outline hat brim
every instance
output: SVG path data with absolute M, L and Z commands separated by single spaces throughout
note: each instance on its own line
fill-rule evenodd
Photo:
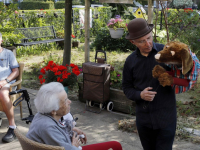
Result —
M 153 24 L 149 24 L 149 30 L 143 33 L 144 34 L 140 34 L 140 35 L 135 37 L 130 35 L 129 33 L 124 37 L 129 40 L 134 40 L 144 36 L 149 33 L 153 30 Z

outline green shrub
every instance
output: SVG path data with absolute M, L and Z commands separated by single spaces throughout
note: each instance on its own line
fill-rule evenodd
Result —
M 55 0 L 23 0 L 23 2 L 30 2 L 34 1 L 41 2 L 49 2 L 47 1 L 55 2 Z
M 92 28 L 90 28 L 90 37 L 96 36 L 98 33 L 99 29 L 101 29 L 101 27 L 106 27 L 107 25 L 108 20 L 111 18 L 111 8 L 109 7 L 100 7 L 96 8 L 91 8 L 92 10 L 92 16 L 93 20 L 92 24 Z M 84 10 L 84 8 L 73 8 L 73 19 L 74 21 L 73 26 L 73 30 L 72 34 L 79 38 L 81 43 L 85 41 L 85 31 L 83 27 L 83 24 L 80 23 L 79 12 L 80 9 Z
M 12 14 L 15 14 L 15 11 L 19 10 L 18 9 L 16 4 L 11 4 L 7 7 L 8 6 L 5 6 L 3 2 L 0 2 L 0 28 L 4 28 L 6 24 L 7 25 L 9 23 L 10 19 L 12 19 L 16 16 Z M 10 26 L 13 27 L 13 26 L 14 25 Z
M 110 72 L 110 85 L 113 89 L 114 88 L 122 89 L 122 73 L 118 71 L 114 70 L 113 70 L 111 71 Z
M 12 32 L 1 32 L 2 34 L 2 38 L 3 40 L 2 45 L 5 46 L 13 46 L 15 42 L 16 43 L 21 43 L 21 40 L 19 40 L 25 37 L 21 34 L 15 34 L 14 31 L 10 31 Z
M 168 12 L 168 24 L 169 38 L 171 41 L 174 40 L 182 42 L 190 46 L 190 47 L 193 53 L 194 51 L 199 58 L 200 55 L 199 51 L 200 43 L 200 36 L 199 38 L 200 26 L 199 15 L 195 10 L 187 11 L 183 9 L 169 9 Z M 165 21 L 166 20 L 162 19 L 162 25 L 163 27 L 161 31 L 160 28 L 160 11 L 159 14 L 157 21 L 157 28 L 156 35 L 160 36 L 160 33 L 164 33 L 162 37 L 158 37 L 157 40 L 160 43 L 166 44 L 167 40 L 166 29 L 165 25 Z M 155 24 L 155 19 L 154 21 L 154 26 Z
M 92 9 L 93 13 L 93 27 L 90 29 L 91 33 L 90 31 L 91 36 L 95 36 L 99 33 L 97 33 L 101 27 L 105 27 L 107 26 L 107 22 L 110 20 L 111 16 L 111 7 L 97 7 L 99 8 L 94 8 Z
M 79 0 L 72 0 L 72 5 L 81 5 L 83 3 Z
M 65 0 L 62 0 L 55 3 L 55 8 L 57 9 L 61 9 L 65 8 Z M 81 5 L 82 3 L 81 4 L 80 0 L 73 0 L 72 3 L 72 5 Z
M 24 10 L 28 10 L 41 9 L 54 9 L 54 2 L 49 1 L 45 2 L 31 1 L 24 1 L 20 3 L 20 8 Z
M 54 43 L 48 43 L 36 45 L 28 46 L 22 47 L 24 46 L 17 47 L 17 56 L 20 57 L 32 55 L 41 55 L 41 52 L 45 52 L 53 50 L 58 49 L 57 45 L 54 41 Z
M 110 30 L 106 27 L 107 28 L 101 28 L 98 32 L 94 41 L 91 46 L 91 47 L 96 49 L 97 50 L 105 50 L 110 51 L 115 50 L 124 51 L 135 50 L 136 47 L 132 44 L 129 40 L 125 39 L 125 35 L 127 34 L 126 30 L 124 34 L 121 39 L 115 39 L 111 38 L 109 31 Z
M 59 1 L 55 3 L 55 9 L 64 9 L 65 7 L 65 1 Z

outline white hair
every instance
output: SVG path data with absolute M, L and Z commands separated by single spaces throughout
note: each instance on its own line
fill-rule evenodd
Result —
M 0 32 L 0 40 L 2 40 L 2 34 Z
M 52 82 L 47 84 L 42 85 L 38 92 L 34 101 L 36 108 L 39 113 L 49 113 L 53 111 L 53 110 L 57 111 L 58 110 L 60 106 L 59 107 L 60 102 L 59 93 L 60 93 L 65 90 L 62 84 L 58 82 Z

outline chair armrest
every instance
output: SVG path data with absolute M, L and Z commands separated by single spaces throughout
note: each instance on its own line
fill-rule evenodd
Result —
M 23 80 L 19 80 L 14 83 L 10 85 L 10 91 L 12 91 L 12 87 L 19 85 L 22 81 Z

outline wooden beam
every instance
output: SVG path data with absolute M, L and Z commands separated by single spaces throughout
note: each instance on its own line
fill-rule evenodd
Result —
M 65 30 L 64 28 L 65 33 L 64 40 L 64 44 L 63 65 L 70 64 L 71 56 L 71 24 L 72 22 L 71 23 L 72 18 L 71 20 L 72 13 L 71 15 L 72 9 L 72 1 L 70 0 L 65 0 Z
M 90 44 L 89 46 L 90 38 L 90 0 L 85 0 L 85 21 L 84 25 L 85 29 L 85 62 L 91 61 L 90 60 Z

